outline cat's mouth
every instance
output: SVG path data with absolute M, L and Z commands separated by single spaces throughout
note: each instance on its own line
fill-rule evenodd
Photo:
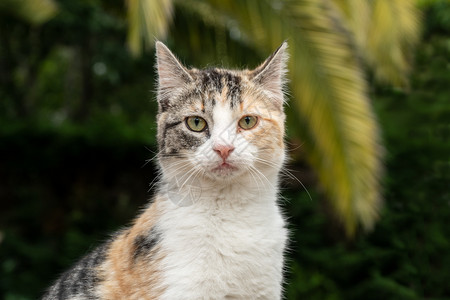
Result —
M 213 172 L 221 174 L 226 175 L 233 173 L 233 172 L 238 170 L 238 168 L 228 162 L 221 162 L 220 164 L 212 169 L 212 173 Z

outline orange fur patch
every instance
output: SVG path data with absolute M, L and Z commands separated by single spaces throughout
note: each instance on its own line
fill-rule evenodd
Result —
M 141 299 L 158 299 L 164 291 L 164 287 L 161 286 L 160 269 L 160 262 L 165 256 L 163 251 L 158 244 L 150 250 L 149 257 L 135 259 L 135 240 L 140 236 L 148 235 L 149 231 L 154 227 L 160 214 L 158 207 L 158 200 L 154 200 L 156 201 L 137 219 L 132 227 L 120 234 L 111 245 L 107 255 L 106 261 L 99 267 L 99 277 L 101 281 L 98 288 L 98 296 L 103 299 L 115 300 L 124 299 L 136 300 Z

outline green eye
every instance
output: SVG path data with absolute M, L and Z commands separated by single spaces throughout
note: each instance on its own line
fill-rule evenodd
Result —
M 256 116 L 245 116 L 241 118 L 238 123 L 241 128 L 245 130 L 247 130 L 251 129 L 257 125 L 258 119 Z
M 200 132 L 204 130 L 207 126 L 207 125 L 206 121 L 202 118 L 198 116 L 192 116 L 186 118 L 186 126 L 191 130 L 196 132 Z

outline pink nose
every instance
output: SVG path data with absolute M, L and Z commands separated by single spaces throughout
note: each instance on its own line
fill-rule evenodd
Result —
M 233 146 L 229 145 L 215 145 L 213 148 L 214 151 L 225 161 L 230 154 L 235 148 Z

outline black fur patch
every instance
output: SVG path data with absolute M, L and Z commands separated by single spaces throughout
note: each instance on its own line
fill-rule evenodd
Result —
M 153 228 L 149 231 L 148 235 L 140 235 L 135 238 L 133 245 L 134 246 L 133 259 L 135 261 L 140 258 L 144 257 L 148 257 L 148 256 L 154 247 L 158 244 L 161 239 L 161 234 L 154 228 Z
M 199 146 L 204 142 L 203 140 L 203 136 L 208 130 L 207 128 L 204 132 L 198 133 L 186 133 L 183 131 L 178 132 L 177 136 L 178 140 L 178 143 L 181 148 L 187 149 L 191 149 L 195 148 Z
M 233 109 L 234 107 L 238 105 L 242 102 L 241 95 L 241 78 L 237 76 L 235 76 L 229 73 L 227 73 L 226 78 L 226 82 L 228 90 L 227 93 L 227 98 L 229 99 L 231 108 Z
M 166 123 L 164 128 L 163 135 L 164 137 L 166 134 L 167 130 L 178 125 L 182 123 L 182 121 L 177 121 L 170 123 Z
M 183 122 L 181 121 L 173 121 L 175 122 L 170 122 L 165 124 L 163 129 L 162 130 L 162 134 L 160 137 L 158 134 L 158 144 L 161 150 L 165 148 L 165 143 L 167 131 L 177 126 Z
M 204 143 L 209 135 L 209 131 L 207 127 L 205 131 L 197 133 L 198 132 L 189 132 L 182 126 L 171 125 L 171 123 L 168 123 L 169 126 L 163 127 L 167 130 L 163 130 L 163 135 L 158 137 L 158 143 L 160 147 L 161 152 L 161 156 L 171 156 L 179 154 L 180 150 L 187 149 L 194 149 Z
M 223 78 L 223 74 L 219 73 L 216 69 L 207 69 L 202 72 L 203 77 L 202 78 L 202 89 L 205 90 L 216 91 L 220 93 L 222 91 L 223 87 L 222 78 Z
M 98 267 L 105 261 L 107 251 L 109 247 L 109 243 L 98 248 L 83 258 L 71 269 L 65 272 L 55 283 L 42 298 L 44 300 L 52 300 L 67 299 L 71 297 L 78 296 L 88 300 L 94 300 L 98 299 L 95 295 L 95 288 L 101 279 L 97 276 L 96 269 Z

